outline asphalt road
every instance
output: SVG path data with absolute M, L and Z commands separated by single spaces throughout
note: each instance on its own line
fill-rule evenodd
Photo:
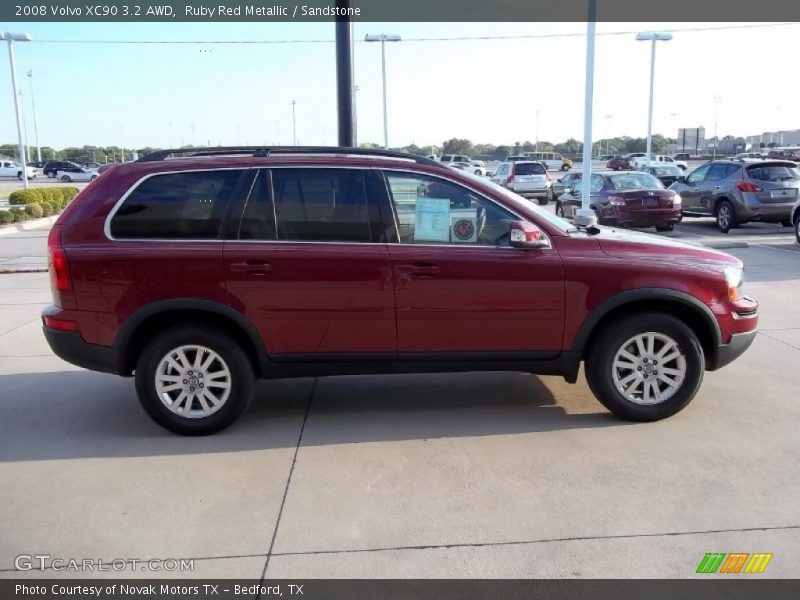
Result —
M 182 573 L 127 572 L 125 576 L 278 577 L 691 577 L 706 552 L 770 552 L 775 555 L 762 577 L 797 577 L 800 536 L 799 402 L 800 370 L 800 253 L 788 229 L 756 223 L 721 237 L 710 219 L 684 222 L 673 235 L 724 246 L 747 264 L 747 292 L 761 301 L 761 333 L 745 356 L 722 371 L 707 374 L 700 392 L 688 409 L 658 424 L 632 424 L 615 419 L 592 397 L 582 378 L 573 386 L 555 377 L 506 374 L 347 377 L 262 382 L 252 408 L 232 428 L 209 438 L 181 438 L 154 426 L 138 405 L 131 380 L 85 371 L 53 357 L 40 332 L 39 310 L 51 299 L 46 273 L 0 275 L 0 565 L 0 577 L 102 576 L 59 572 L 13 572 L 15 556 L 42 552 L 64 558 L 194 558 L 194 571 Z

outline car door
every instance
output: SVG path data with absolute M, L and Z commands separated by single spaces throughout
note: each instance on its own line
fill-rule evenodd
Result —
M 703 205 L 702 199 L 704 194 L 705 181 L 710 165 L 706 164 L 696 169 L 687 176 L 685 183 L 674 184 L 673 189 L 679 193 L 682 199 L 682 209 L 684 213 L 710 214 L 710 209 L 707 205 Z
M 255 325 L 271 358 L 351 357 L 361 353 L 395 355 L 397 346 L 393 282 L 385 236 L 378 208 L 373 200 L 370 170 L 365 169 L 281 167 L 254 171 L 254 181 L 241 213 L 239 227 L 229 233 L 225 243 L 223 261 L 226 272 L 229 303 Z
M 398 348 L 401 358 L 430 354 L 450 356 L 457 354 L 483 358 L 510 352 L 554 356 L 560 351 L 564 310 L 564 287 L 561 261 L 555 249 L 520 251 L 507 246 L 508 224 L 521 218 L 483 195 L 445 178 L 400 171 L 384 171 L 385 190 L 397 228 L 397 237 L 389 247 L 396 292 Z

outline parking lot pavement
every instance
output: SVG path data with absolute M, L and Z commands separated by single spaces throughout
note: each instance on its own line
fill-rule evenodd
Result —
M 762 332 L 744 357 L 721 371 L 707 374 L 700 392 L 688 409 L 658 424 L 633 424 L 617 420 L 593 399 L 582 378 L 575 386 L 556 378 L 507 373 L 332 378 L 262 382 L 253 407 L 232 428 L 208 438 L 181 438 L 158 428 L 139 409 L 131 380 L 84 371 L 53 357 L 41 335 L 38 312 L 49 299 L 49 284 L 45 273 L 0 275 L 0 541 L 0 577 L 14 577 L 14 556 L 41 552 L 64 558 L 195 558 L 195 571 L 154 575 L 254 577 L 338 577 L 692 577 L 705 552 L 773 552 L 765 577 L 798 577 L 795 558 L 800 550 L 800 472 L 797 468 L 800 361 L 800 262 L 796 253 L 761 244 L 729 249 L 747 264 L 747 292 L 760 299 Z

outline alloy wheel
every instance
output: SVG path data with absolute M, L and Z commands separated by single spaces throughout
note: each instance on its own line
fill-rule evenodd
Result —
M 198 345 L 183 345 L 169 351 L 161 360 L 157 366 L 154 381 L 157 395 L 166 408 L 176 415 L 186 418 L 203 418 L 215 413 L 225 405 L 231 392 L 232 377 L 229 367 L 219 354 L 207 347 Z
M 672 338 L 662 333 L 652 332 L 644 332 L 631 337 L 617 350 L 612 363 L 612 378 L 617 391 L 630 401 L 640 405 L 653 405 L 669 400 L 680 388 L 687 374 L 687 361 L 677 342 Z

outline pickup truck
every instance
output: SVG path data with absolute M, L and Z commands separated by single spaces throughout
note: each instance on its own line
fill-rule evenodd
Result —
M 685 161 L 678 160 L 666 155 L 652 155 L 650 160 L 651 166 L 673 165 L 678 167 L 682 170 L 685 170 L 689 167 Z M 647 166 L 647 160 L 646 156 L 636 156 L 630 160 L 631 168 L 638 170 Z
M 7 160 L 2 160 L 0 163 L 0 177 L 5 178 L 13 177 L 22 180 L 23 168 L 19 163 Z M 37 169 L 30 166 L 24 167 L 28 179 L 35 178 L 38 173 Z

